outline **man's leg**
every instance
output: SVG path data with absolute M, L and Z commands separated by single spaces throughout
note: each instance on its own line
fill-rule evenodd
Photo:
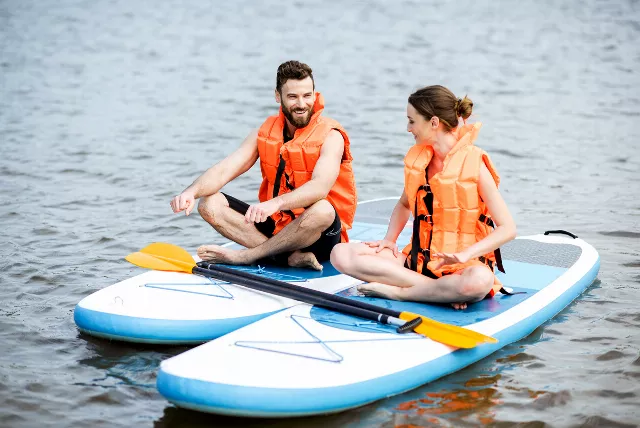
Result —
M 298 267 L 305 267 L 317 270 L 323 270 L 321 262 L 328 261 L 332 250 L 335 246 L 341 242 L 341 237 L 342 227 L 340 218 L 334 208 L 335 213 L 333 223 L 323 231 L 318 239 L 314 243 L 307 247 L 300 250 L 296 250 L 289 256 L 287 261 L 289 266 Z
M 265 242 L 272 233 L 267 230 L 261 230 L 257 228 L 255 223 L 246 223 L 244 215 L 249 205 L 230 196 L 226 196 L 220 192 L 215 194 L 201 199 L 198 208 L 198 210 L 203 219 L 209 223 L 216 231 L 227 238 L 248 248 L 255 247 Z M 201 257 L 206 254 L 208 246 L 201 246 L 198 250 L 198 255 Z
M 321 200 L 307 208 L 301 215 L 286 226 L 277 234 L 257 245 L 243 250 L 233 250 L 225 247 L 213 246 L 208 246 L 207 260 L 217 263 L 240 264 L 250 264 L 265 257 L 290 251 L 294 251 L 308 247 L 319 239 L 321 235 L 334 221 L 336 213 L 332 205 L 327 200 Z

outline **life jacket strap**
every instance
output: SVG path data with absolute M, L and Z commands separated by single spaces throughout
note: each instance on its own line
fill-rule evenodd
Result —
M 286 163 L 284 159 L 280 154 L 280 159 L 276 174 L 273 191 L 273 198 L 275 198 L 279 195 L 280 185 L 286 164 Z
M 426 248 L 420 247 L 420 222 L 423 221 L 433 225 L 432 212 L 433 214 L 433 194 L 431 190 L 428 178 L 428 168 L 425 168 L 425 178 L 426 184 L 420 186 L 416 194 L 416 198 L 414 206 L 414 218 L 412 236 L 412 243 L 410 256 L 411 258 L 409 268 L 414 271 L 417 271 L 418 252 L 420 252 L 424 255 L 424 259 L 421 273 L 437 280 L 437 277 L 427 268 L 427 264 L 430 260 L 430 250 L 432 234 L 430 234 L 430 238 Z M 418 196 L 418 192 L 421 190 L 425 191 L 424 201 L 427 209 L 427 214 L 417 214 Z
M 494 255 L 496 260 L 496 264 L 497 268 L 500 272 L 505 273 L 505 271 L 502 260 L 500 248 L 494 249 Z M 486 214 L 480 214 L 478 221 L 487 225 L 495 229 L 495 224 L 491 217 L 484 215 Z M 480 257 L 480 259 L 483 263 L 487 262 L 483 261 L 484 257 Z M 493 269 L 492 262 L 489 266 L 492 271 Z
M 491 217 L 484 215 L 486 214 L 481 214 L 479 217 L 479 221 L 493 228 L 495 228 L 495 225 Z
M 421 250 L 420 245 L 419 230 L 420 232 L 420 221 L 417 214 L 417 196 L 414 206 L 414 215 L 412 235 L 412 245 L 410 255 L 411 260 L 409 266 L 412 271 L 417 271 L 417 253 Z
M 273 198 L 277 197 L 279 193 L 280 187 L 280 182 L 281 184 L 283 173 L 285 176 L 285 180 L 286 184 L 289 189 L 293 190 L 295 188 L 289 182 L 288 176 L 284 172 L 286 165 L 284 158 L 280 154 L 280 160 L 276 174 L 273 191 Z M 290 216 L 293 221 L 296 217 L 294 212 L 290 210 L 281 211 Z

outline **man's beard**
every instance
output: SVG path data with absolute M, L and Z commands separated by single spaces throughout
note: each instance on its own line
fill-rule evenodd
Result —
M 303 128 L 307 126 L 310 120 L 312 115 L 311 113 L 311 109 L 308 109 L 306 115 L 301 117 L 295 117 L 293 114 L 293 110 L 300 112 L 301 109 L 297 108 L 292 109 L 292 110 L 288 110 L 282 102 L 281 104 L 283 113 L 290 123 L 297 128 Z

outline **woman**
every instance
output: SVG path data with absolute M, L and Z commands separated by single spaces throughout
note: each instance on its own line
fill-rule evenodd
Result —
M 393 211 L 386 236 L 380 241 L 336 245 L 331 254 L 331 263 L 341 272 L 368 282 L 357 288 L 366 295 L 402 300 L 444 303 L 452 303 L 455 309 L 465 309 L 467 304 L 491 297 L 502 287 L 494 274 L 495 266 L 503 271 L 498 248 L 516 237 L 516 226 L 503 199 L 498 191 L 499 177 L 486 152 L 473 145 L 482 124 L 466 125 L 466 119 L 471 115 L 473 104 L 469 98 L 458 99 L 446 87 L 435 85 L 420 89 L 409 97 L 407 109 L 408 124 L 407 129 L 414 136 L 416 143 L 405 156 L 405 188 Z M 399 254 L 396 241 L 412 213 L 414 216 L 412 242 Z

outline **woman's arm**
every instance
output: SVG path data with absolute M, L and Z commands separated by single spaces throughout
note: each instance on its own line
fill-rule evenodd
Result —
M 411 213 L 410 214 L 410 209 L 407 196 L 404 190 L 394 209 L 391 216 L 387 232 L 384 239 L 395 243 L 398 237 L 406 225 Z
M 506 204 L 499 191 L 491 174 L 483 161 L 480 171 L 479 184 L 478 188 L 480 196 L 486 205 L 489 213 L 495 225 L 495 229 L 483 239 L 464 250 L 460 254 L 464 259 L 468 260 L 479 257 L 492 251 L 512 240 L 516 237 L 516 226 Z
M 395 257 L 398 257 L 399 253 L 396 241 L 406 224 L 410 215 L 410 210 L 407 197 L 404 190 L 392 213 L 386 235 L 382 240 L 365 242 L 365 244 L 372 248 L 376 248 L 376 253 L 380 253 L 384 248 L 388 248 L 392 250 Z

